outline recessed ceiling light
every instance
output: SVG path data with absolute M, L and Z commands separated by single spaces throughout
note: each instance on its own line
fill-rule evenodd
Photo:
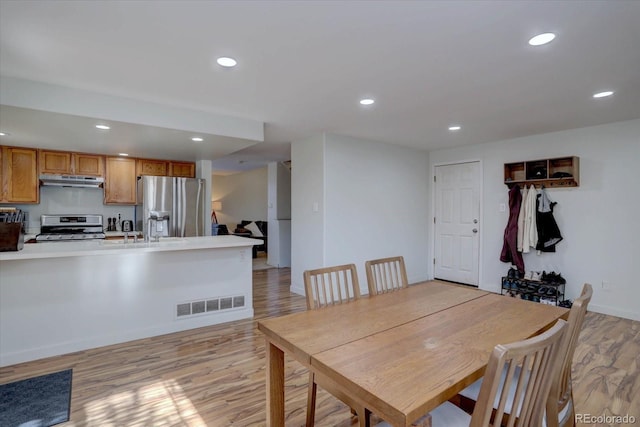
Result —
M 118 153 L 119 156 L 122 156 L 125 157 L 130 155 L 127 153 Z
M 533 46 L 538 46 L 543 45 L 549 43 L 553 40 L 555 39 L 556 35 L 553 33 L 544 33 L 537 35 L 530 39 L 528 43 Z
M 8 136 L 11 134 L 4 132 L 0 132 L 0 136 Z
M 217 62 L 220 66 L 229 68 L 237 65 L 237 61 L 234 59 L 230 57 L 219 57 L 218 59 L 217 57 Z
M 595 93 L 593 96 L 593 98 L 601 98 L 610 96 L 614 94 L 614 92 L 612 91 L 602 91 L 604 92 Z
M 451 131 L 457 131 L 461 129 L 461 126 L 457 125 L 453 125 L 455 126 L 450 126 L 448 129 Z
M 375 103 L 375 100 L 370 98 L 364 98 L 366 99 L 362 99 L 359 101 L 361 105 L 371 105 Z
M 191 137 L 192 141 L 197 142 L 202 142 L 203 140 L 203 138 L 199 137 L 192 137 L 192 139 Z
M 99 124 L 94 126 L 97 127 L 95 128 L 102 130 L 109 130 L 110 128 L 110 127 L 106 125 Z

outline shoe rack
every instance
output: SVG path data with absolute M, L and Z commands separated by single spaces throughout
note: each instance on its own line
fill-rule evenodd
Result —
M 561 283 L 556 283 L 520 278 L 512 278 L 506 276 L 502 277 L 501 294 L 520 298 L 526 300 L 558 306 L 565 298 L 565 284 Z
M 579 187 L 579 157 L 574 156 L 566 157 L 536 160 L 524 161 L 504 164 L 504 183 L 510 188 L 517 183 L 520 187 L 533 185 L 538 186 L 543 185 L 548 188 L 569 187 Z

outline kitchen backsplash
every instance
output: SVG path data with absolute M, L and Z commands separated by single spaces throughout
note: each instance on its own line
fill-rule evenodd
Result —
M 99 214 L 104 216 L 105 229 L 107 225 L 107 218 L 121 216 L 121 220 L 134 220 L 135 206 L 116 206 L 103 204 L 104 194 L 103 189 L 56 187 L 40 187 L 40 204 L 36 204 L 14 205 L 29 214 L 29 220 L 27 234 L 36 234 L 40 232 L 40 216 L 43 214 Z

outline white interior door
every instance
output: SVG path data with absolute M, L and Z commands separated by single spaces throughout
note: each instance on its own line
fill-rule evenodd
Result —
M 479 161 L 459 164 L 439 166 L 435 167 L 435 225 L 434 276 L 437 278 L 477 286 L 478 284 L 479 271 L 480 199 L 480 166 Z

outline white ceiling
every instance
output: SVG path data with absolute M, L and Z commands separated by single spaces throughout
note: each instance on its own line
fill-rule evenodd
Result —
M 640 118 L 640 1 L 227 1 L 0 1 L 0 75 L 191 110 L 264 122 L 264 143 L 247 140 L 237 141 L 221 135 L 212 145 L 228 143 L 224 149 L 198 148 L 192 144 L 172 145 L 191 136 L 189 131 L 129 126 L 129 149 L 142 157 L 211 158 L 218 169 L 245 169 L 268 161 L 289 159 L 289 143 L 324 131 L 427 150 L 485 142 Z M 10 137 L 1 139 L 4 144 L 20 143 L 21 132 L 28 132 L 31 139 L 63 144 L 70 127 L 84 124 L 76 119 L 54 129 L 29 123 L 30 112 L 43 124 L 49 123 L 44 113 L 3 106 L 0 127 L 12 128 Z M 526 43 L 532 35 L 552 30 L 558 38 L 544 47 L 531 47 Z M 214 61 L 221 55 L 236 57 L 239 66 L 222 70 Z M 594 101 L 593 92 L 615 90 L 615 96 Z M 106 149 L 116 148 L 116 138 L 102 134 Z M 377 102 L 369 108 L 357 104 L 362 97 L 373 97 Z M 85 134 L 81 139 L 88 152 L 97 142 Z M 453 133 L 447 130 L 451 124 L 460 124 L 463 130 Z M 62 124 L 65 118 L 51 116 Z

